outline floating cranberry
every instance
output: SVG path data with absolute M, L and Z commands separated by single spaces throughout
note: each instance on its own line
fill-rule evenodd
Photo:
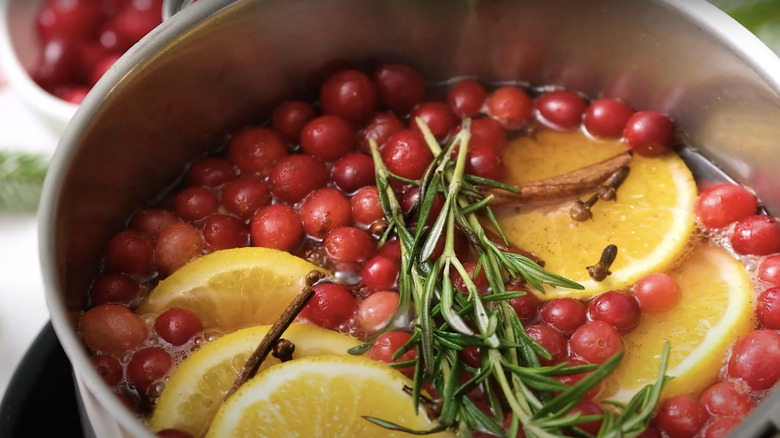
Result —
M 747 415 L 753 409 L 753 402 L 751 397 L 746 388 L 734 381 L 723 381 L 714 384 L 705 390 L 701 395 L 700 400 L 711 415 L 741 418 Z
M 366 261 L 361 270 L 361 277 L 362 283 L 367 292 L 371 292 L 394 289 L 395 288 L 400 269 L 399 263 L 395 260 L 381 255 L 376 255 Z
M 313 323 L 321 327 L 333 330 L 338 330 L 340 326 L 353 318 L 358 310 L 358 304 L 355 298 L 345 286 L 333 283 L 322 283 L 314 286 L 315 293 L 300 313 L 300 317 Z
M 372 256 L 375 251 L 375 245 L 373 240 L 370 235 L 366 232 L 357 228 L 344 226 L 333 229 L 327 233 L 323 241 L 323 245 L 329 258 L 337 262 L 358 263 L 363 262 Z
M 269 179 L 272 195 L 279 200 L 293 204 L 301 200 L 309 193 L 326 185 L 329 179 L 329 173 L 324 163 L 310 155 L 300 154 L 293 154 L 279 160 L 269 172 Z
M 139 283 L 135 280 L 123 274 L 114 274 L 108 273 L 97 277 L 92 286 L 90 293 L 91 302 L 93 305 L 106 304 L 130 304 L 140 297 L 142 289 Z
M 381 147 L 391 135 L 406 128 L 406 124 L 395 116 L 392 112 L 377 112 L 374 116 L 358 134 L 359 149 L 365 153 L 370 154 L 370 144 L 369 140 L 372 139 L 376 142 L 377 147 Z
M 545 122 L 553 128 L 566 131 L 572 130 L 578 128 L 581 124 L 583 113 L 587 106 L 586 101 L 580 96 L 573 92 L 565 90 L 554 90 L 545 92 L 538 97 L 535 102 L 535 106 L 541 117 L 543 122 Z
M 469 146 L 471 148 L 487 147 L 499 153 L 507 142 L 507 137 L 506 132 L 499 122 L 489 117 L 474 118 L 471 122 L 471 136 Z
M 377 221 L 384 219 L 385 215 L 382 209 L 379 197 L 378 190 L 375 186 L 366 186 L 357 191 L 350 200 L 350 204 L 353 220 L 356 226 L 363 228 L 368 226 Z
M 666 274 L 660 273 L 651 273 L 642 278 L 631 288 L 631 292 L 641 308 L 645 311 L 653 313 L 660 313 L 668 311 L 677 305 L 681 298 L 681 294 L 675 279 Z
M 124 273 L 130 275 L 136 275 L 140 276 L 147 275 L 152 272 L 153 264 L 154 250 L 150 238 L 141 232 L 134 230 L 125 230 L 119 232 L 109 240 L 105 256 L 105 267 L 107 271 Z
M 79 329 L 86 345 L 94 351 L 110 355 L 119 355 L 140 345 L 147 338 L 147 326 L 141 318 L 124 306 L 112 304 L 107 304 L 94 307 L 87 311 L 81 316 Z
M 289 154 L 288 149 L 275 131 L 264 127 L 250 127 L 242 130 L 231 137 L 227 146 L 227 157 L 237 168 L 246 173 L 256 173 L 260 175 L 266 175 L 275 163 Z
M 742 420 L 742 418 L 726 417 L 716 418 L 716 419 L 707 425 L 704 431 L 703 438 L 722 438 L 727 436 Z
M 737 253 L 747 255 L 767 255 L 780 252 L 780 223 L 776 218 L 765 215 L 753 215 L 739 221 L 735 224 L 729 236 L 729 240 L 733 248 Z
M 660 428 L 671 438 L 689 438 L 697 435 L 699 431 L 703 428 L 709 416 L 705 408 L 699 401 L 692 397 L 684 395 L 669 398 L 662 402 L 658 409 L 656 420 Z
M 101 11 L 97 0 L 45 0 L 42 5 L 36 17 L 36 30 L 42 39 L 47 40 L 57 37 L 63 37 L 73 40 L 86 39 L 90 38 L 96 33 L 99 26 L 104 17 Z
M 101 354 L 90 356 L 90 361 L 105 383 L 110 386 L 115 386 L 119 384 L 123 376 L 123 371 L 122 366 L 117 359 L 112 356 Z
M 343 70 L 332 75 L 323 83 L 320 89 L 320 105 L 324 114 L 338 116 L 355 123 L 364 122 L 376 112 L 378 105 L 378 86 L 364 73 L 357 70 Z
M 780 255 L 771 255 L 762 259 L 758 267 L 758 271 L 757 271 L 759 279 L 772 285 L 773 286 L 780 286 Z
M 227 182 L 222 189 L 222 204 L 226 211 L 231 213 L 242 219 L 247 220 L 253 217 L 260 209 L 269 204 L 271 199 L 267 183 L 261 178 L 251 175 L 243 175 Z
M 607 291 L 597 296 L 589 302 L 587 310 L 588 316 L 591 320 L 597 320 L 607 322 L 619 331 L 624 333 L 633 330 L 639 323 L 641 312 L 639 305 L 636 300 L 630 296 L 617 291 Z
M 250 227 L 250 233 L 252 244 L 259 247 L 278 249 L 293 253 L 301 244 L 304 237 L 304 229 L 300 218 L 293 208 L 285 204 L 272 204 L 262 209 L 253 217 Z
M 756 214 L 758 203 L 756 196 L 740 185 L 728 183 L 722 183 L 709 188 L 700 194 L 695 205 L 695 212 L 704 226 L 711 228 L 721 228 L 732 223 Z
M 187 180 L 190 185 L 211 188 L 216 188 L 226 183 L 235 177 L 236 173 L 232 163 L 226 159 L 221 157 L 206 157 L 193 162 L 187 173 Z
M 114 50 L 125 51 L 160 24 L 162 20 L 161 10 L 162 6 L 162 0 L 148 0 L 144 1 L 135 1 L 127 2 L 120 9 L 105 25 L 102 33 L 111 32 L 116 41 L 113 47 Z
M 385 143 L 381 149 L 381 154 L 382 160 L 390 172 L 402 177 L 413 180 L 420 179 L 433 159 L 433 154 L 419 131 L 411 129 L 406 129 L 393 134 Z
M 487 146 L 476 146 L 469 149 L 467 155 L 466 172 L 473 175 L 494 180 L 499 181 L 504 177 L 506 170 L 502 160 L 498 152 L 494 148 Z
M 156 208 L 146 208 L 134 214 L 129 223 L 129 228 L 139 231 L 155 239 L 159 236 L 160 231 L 167 226 L 179 221 L 170 211 Z
M 249 233 L 247 227 L 240 220 L 235 217 L 221 214 L 216 214 L 206 217 L 201 226 L 203 238 L 207 245 L 213 250 L 218 250 L 243 247 L 247 246 L 249 242 Z
M 733 347 L 728 364 L 728 373 L 730 377 L 741 379 L 752 389 L 758 391 L 769 389 L 780 379 L 780 335 L 776 331 L 765 329 L 756 330 L 737 340 Z
M 550 359 L 540 357 L 541 364 L 551 364 L 559 361 L 563 359 L 567 356 L 567 342 L 565 337 L 555 329 L 545 324 L 536 324 L 526 327 L 526 331 L 529 337 L 535 341 L 549 353 Z
M 592 400 L 585 398 L 572 408 L 568 415 L 578 414 L 582 416 L 600 416 L 604 414 L 604 412 L 601 406 Z M 602 425 L 603 419 L 592 420 L 592 421 L 577 423 L 576 427 L 594 436 L 598 435 L 598 433 Z
M 304 229 L 308 234 L 316 238 L 323 238 L 330 230 L 351 224 L 351 212 L 350 201 L 338 190 L 326 187 L 315 191 L 311 193 L 302 201 L 300 209 L 300 215 Z
M 583 117 L 583 123 L 588 133 L 597 137 L 610 138 L 620 138 L 623 134 L 624 129 L 634 112 L 629 106 L 620 100 L 611 98 L 600 98 L 591 102 L 584 112 Z
M 300 143 L 302 151 L 326 162 L 334 161 L 346 154 L 354 151 L 357 140 L 357 133 L 355 129 L 347 119 L 334 115 L 324 115 L 307 122 L 300 134 Z
M 525 325 L 532 324 L 538 322 L 541 303 L 535 294 L 521 287 L 513 285 L 508 285 L 505 289 L 509 292 L 524 291 L 525 293 L 523 296 L 510 299 L 509 303 L 521 321 Z
M 580 358 L 589 363 L 602 364 L 610 358 L 623 351 L 623 347 L 622 340 L 618 331 L 612 325 L 605 322 L 596 320 L 587 322 L 581 326 L 571 335 L 570 342 L 570 348 L 573 355 Z
M 555 298 L 543 304 L 540 311 L 541 319 L 552 327 L 565 335 L 569 335 L 587 321 L 587 311 L 585 305 L 580 301 L 570 298 Z
M 655 111 L 641 111 L 632 115 L 623 131 L 623 135 L 630 148 L 640 155 L 651 157 L 658 156 L 672 149 L 674 145 L 675 137 L 675 126 L 673 121 L 666 115 Z
M 440 142 L 446 140 L 458 125 L 458 119 L 448 106 L 444 102 L 434 101 L 428 101 L 420 104 L 412 112 L 409 123 L 411 129 L 420 129 L 417 119 L 419 119 L 426 124 L 435 138 Z
M 755 310 L 758 323 L 764 328 L 776 330 L 780 330 L 780 287 L 775 286 L 764 290 L 757 296 Z
M 493 91 L 487 99 L 487 113 L 501 124 L 504 128 L 515 130 L 521 128 L 528 121 L 532 114 L 533 106 L 533 100 L 526 91 L 522 88 L 514 86 L 502 86 Z
M 182 190 L 174 196 L 172 203 L 173 209 L 177 216 L 187 221 L 197 221 L 204 218 L 209 215 L 216 212 L 219 207 L 219 201 L 215 195 L 209 190 L 205 188 L 196 186 L 192 186 Z
M 399 295 L 397 291 L 378 291 L 370 295 L 361 302 L 358 311 L 358 323 L 366 335 L 370 336 L 385 328 L 395 313 L 398 307 Z
M 199 229 L 188 223 L 182 222 L 177 222 L 161 230 L 158 241 L 154 249 L 154 254 L 158 269 L 163 275 L 169 275 L 187 263 L 203 254 L 203 238 Z
M 374 73 L 374 78 L 376 82 L 380 101 L 382 105 L 400 116 L 407 116 L 415 106 L 422 101 L 425 95 L 425 86 L 422 77 L 419 72 L 407 65 L 399 64 L 389 64 L 379 67 Z
M 162 339 L 176 346 L 183 345 L 201 331 L 203 327 L 201 320 L 197 315 L 188 309 L 177 307 L 173 307 L 158 315 L 154 323 L 155 329 Z
M 342 157 L 336 161 L 331 171 L 331 177 L 334 183 L 345 193 L 352 193 L 364 186 L 374 185 L 376 181 L 374 165 L 373 159 L 368 155 L 360 153 L 354 153 Z
M 127 365 L 127 375 L 128 381 L 140 391 L 144 392 L 148 390 L 152 384 L 160 380 L 165 377 L 173 364 L 170 354 L 165 350 L 159 347 L 149 347 L 137 351 L 131 358 Z
M 411 334 L 406 332 L 398 331 L 389 331 L 380 334 L 374 342 L 369 353 L 371 359 L 384 363 L 391 364 L 412 361 L 417 359 L 417 353 L 415 348 L 413 347 L 403 352 L 396 360 L 392 357 L 411 339 Z M 402 372 L 410 377 L 414 372 L 414 365 L 398 368 Z
M 274 129 L 279 135 L 283 139 L 291 143 L 299 143 L 300 135 L 306 123 L 315 118 L 316 113 L 312 105 L 308 103 L 299 101 L 285 101 L 276 107 L 273 112 L 271 122 Z
M 473 79 L 462 79 L 451 86 L 448 91 L 446 97 L 446 101 L 455 115 L 462 118 L 476 116 L 482 109 L 488 94 L 487 89 L 479 82 Z

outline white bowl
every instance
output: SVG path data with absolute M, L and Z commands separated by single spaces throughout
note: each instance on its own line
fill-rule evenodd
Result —
M 78 105 L 59 98 L 40 87 L 31 77 L 28 70 L 39 57 L 41 48 L 35 29 L 35 17 L 42 0 L 9 0 L 0 2 L 0 63 L 10 85 L 14 90 L 54 134 L 58 136 L 65 128 L 77 109 Z

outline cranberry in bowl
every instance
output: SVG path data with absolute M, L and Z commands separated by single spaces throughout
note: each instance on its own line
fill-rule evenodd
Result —
M 93 86 L 123 53 L 162 21 L 162 0 L 135 1 L 127 0 L 111 1 L 83 0 L 70 1 L 56 0 L 44 0 L 24 1 L 12 0 L 3 3 L 0 17 L 4 29 L 0 37 L 0 59 L 10 84 L 55 134 L 60 134 L 85 96 Z

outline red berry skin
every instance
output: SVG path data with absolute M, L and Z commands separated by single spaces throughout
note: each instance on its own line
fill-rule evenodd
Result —
M 304 229 L 299 215 L 289 206 L 285 204 L 272 204 L 260 210 L 253 218 L 250 224 L 250 235 L 252 243 L 256 246 L 277 249 L 293 253 L 302 243 L 304 236 Z
M 382 105 L 396 114 L 400 116 L 405 116 L 411 112 L 414 107 L 422 101 L 425 95 L 425 87 L 423 79 L 418 71 L 409 66 L 401 64 L 390 64 L 379 67 L 374 73 L 374 77 L 378 89 L 379 99 Z
M 325 248 L 327 256 L 334 261 L 338 262 L 353 263 L 360 263 L 365 261 L 371 257 L 375 252 L 375 244 L 371 236 L 365 231 L 352 227 L 344 226 L 333 229 L 326 234 L 322 243 Z
M 382 159 L 389 171 L 402 177 L 415 180 L 421 178 L 430 163 L 433 159 L 433 154 L 427 145 L 422 135 L 417 130 L 407 129 L 393 134 L 385 143 L 380 150 Z
M 745 255 L 768 255 L 780 252 L 780 222 L 775 218 L 765 215 L 753 215 L 736 222 L 729 236 L 729 240 L 733 248 L 737 253 Z
M 172 307 L 159 315 L 155 320 L 154 327 L 158 334 L 166 341 L 174 345 L 183 345 L 203 329 L 202 323 L 200 319 L 196 314 L 189 310 L 184 308 Z
M 486 104 L 488 114 L 499 122 L 507 129 L 518 129 L 525 125 L 532 114 L 533 108 L 533 101 L 526 91 L 520 87 L 510 86 L 502 86 L 493 91 L 491 95 L 487 98 Z
M 559 130 L 568 131 L 578 128 L 581 124 L 583 113 L 587 106 L 586 101 L 580 96 L 573 92 L 565 90 L 555 90 L 544 93 L 536 99 L 535 106 L 542 119 L 554 128 Z
M 622 135 L 630 148 L 640 155 L 651 157 L 659 156 L 672 149 L 674 145 L 675 137 L 675 125 L 669 117 L 661 113 L 653 111 L 641 111 L 632 115 L 628 121 Z
M 447 93 L 446 98 L 447 103 L 455 114 L 460 118 L 476 116 L 481 111 L 487 97 L 488 93 L 485 87 L 480 83 L 473 79 L 464 79 L 457 82 L 451 86 Z
M 759 324 L 764 328 L 775 330 L 780 330 L 780 287 L 772 287 L 760 292 L 756 300 L 756 316 Z
M 740 185 L 723 183 L 708 188 L 700 194 L 695 205 L 695 211 L 699 219 L 706 228 L 721 228 L 755 214 L 758 207 L 758 202 L 756 196 Z
M 121 354 L 138 346 L 147 338 L 148 331 L 146 325 L 142 319 L 124 306 L 111 304 L 95 306 L 82 315 L 79 328 L 85 343 L 92 350 L 110 355 L 116 355 Z
M 357 143 L 357 133 L 355 129 L 347 119 L 334 115 L 323 115 L 308 122 L 304 127 L 300 135 L 300 143 L 302 151 L 326 162 L 332 162 L 353 151 Z
M 540 313 L 543 321 L 565 335 L 570 335 L 578 328 L 586 322 L 587 318 L 587 311 L 585 305 L 580 301 L 565 297 L 551 300 L 542 305 Z
M 284 143 L 274 130 L 263 127 L 250 127 L 242 130 L 232 136 L 227 145 L 227 157 L 235 166 L 243 172 L 266 175 L 273 165 L 282 158 L 288 155 L 289 151 Z
M 730 417 L 719 417 L 707 425 L 704 431 L 703 438 L 722 438 L 727 436 L 742 420 L 742 418 Z
M 301 131 L 308 121 L 316 117 L 316 113 L 311 104 L 299 101 L 285 101 L 275 108 L 272 114 L 272 125 L 281 138 L 291 143 L 298 143 Z
M 406 362 L 417 358 L 416 349 L 413 347 L 406 351 L 394 360 L 393 356 L 411 337 L 410 333 L 398 331 L 388 331 L 379 335 L 375 341 L 369 353 L 371 359 L 388 364 L 402 362 Z M 409 377 L 414 373 L 414 365 L 397 369 Z
M 780 255 L 771 255 L 764 258 L 760 263 L 758 269 L 758 275 L 759 279 L 773 286 L 780 286 Z
M 696 436 L 699 431 L 704 427 L 709 417 L 705 407 L 698 400 L 686 395 L 671 397 L 660 404 L 656 418 L 659 426 L 666 434 L 670 438 L 690 438 Z
M 364 73 L 357 70 L 343 70 L 332 75 L 323 83 L 320 89 L 320 104 L 323 114 L 330 115 L 336 115 L 355 123 L 362 123 L 375 113 L 378 107 L 378 92 L 377 85 Z
M 584 112 L 583 117 L 583 123 L 588 133 L 597 137 L 618 139 L 622 136 L 624 128 L 634 112 L 628 105 L 618 99 L 606 98 L 600 98 L 591 102 Z
M 332 283 L 324 283 L 313 286 L 315 293 L 300 313 L 300 317 L 320 326 L 332 330 L 338 330 L 341 325 L 344 324 L 355 315 L 358 310 L 358 304 L 356 299 L 347 288 L 341 285 Z
M 611 325 L 602 321 L 592 321 L 584 324 L 577 329 L 572 335 L 570 339 L 570 350 L 573 356 L 578 357 L 589 363 L 601 364 L 623 350 L 622 340 L 618 331 Z
M 765 329 L 758 329 L 741 338 L 735 343 L 728 364 L 728 375 L 733 378 L 742 379 L 752 390 L 759 391 L 769 389 L 780 380 L 780 335 L 776 331 Z
M 638 302 L 633 297 L 617 291 L 607 291 L 595 297 L 588 305 L 588 315 L 591 320 L 598 320 L 606 322 L 610 324 L 623 334 L 636 328 L 640 321 L 641 311 Z
M 101 354 L 90 356 L 91 363 L 107 385 L 112 386 L 118 385 L 122 379 L 123 373 L 122 367 L 118 360 L 112 356 Z
M 734 381 L 728 380 L 715 383 L 705 390 L 701 395 L 700 400 L 711 415 L 741 418 L 747 415 L 753 409 L 753 402 L 746 386 Z
M 325 164 L 313 156 L 304 154 L 294 154 L 283 158 L 272 167 L 269 173 L 269 181 L 272 195 L 278 200 L 292 204 L 297 203 L 312 191 L 325 186 L 329 180 L 329 173 Z
M 141 391 L 145 391 L 149 389 L 153 383 L 163 378 L 169 371 L 173 363 L 171 356 L 166 350 L 158 347 L 149 347 L 140 350 L 135 353 L 127 364 L 127 377 L 131 384 Z
M 343 226 L 347 226 L 351 224 L 351 210 L 350 201 L 337 189 L 326 187 L 315 191 L 309 194 L 302 202 L 300 208 L 300 214 L 305 231 L 310 235 L 316 238 L 322 238 L 332 229 Z

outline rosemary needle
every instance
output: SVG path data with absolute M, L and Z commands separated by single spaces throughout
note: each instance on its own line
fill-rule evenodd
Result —
M 380 200 L 387 222 L 386 237 L 395 232 L 401 244 L 401 268 L 398 282 L 400 298 L 398 310 L 388 329 L 400 327 L 413 330 L 413 337 L 396 355 L 410 349 L 416 349 L 414 385 L 410 392 L 415 398 L 415 409 L 425 401 L 421 387 L 430 385 L 440 397 L 439 426 L 431 431 L 410 430 L 380 418 L 365 418 L 383 427 L 418 435 L 449 429 L 464 437 L 476 432 L 504 435 L 504 410 L 509 406 L 511 417 L 508 434 L 513 437 L 521 427 L 528 437 L 559 437 L 581 432 L 576 426 L 595 418 L 570 413 L 588 391 L 613 371 L 621 359 L 620 353 L 601 365 L 568 368 L 564 365 L 549 367 L 541 366 L 539 358 L 548 356 L 547 352 L 529 337 L 508 301 L 513 295 L 505 290 L 505 280 L 522 281 L 543 292 L 543 284 L 579 289 L 582 285 L 545 270 L 531 258 L 508 250 L 508 242 L 495 243 L 495 236 L 504 236 L 490 208 L 491 194 L 484 195 L 477 186 L 498 187 L 500 183 L 472 177 L 464 172 L 470 134 L 470 121 L 466 119 L 457 135 L 445 146 L 438 144 L 425 123 L 418 118 L 417 122 L 435 159 L 419 181 L 409 181 L 392 174 L 383 164 L 376 141 L 370 140 Z M 665 381 L 668 346 L 664 353 L 657 382 L 646 387 L 622 409 L 604 414 L 604 436 L 636 436 L 645 429 Z M 465 233 L 478 260 L 477 266 L 487 277 L 490 287 L 489 295 L 481 295 L 455 251 L 455 232 Z M 417 185 L 421 191 L 416 222 L 409 224 L 390 183 L 393 179 Z M 492 416 L 478 409 L 464 394 L 484 381 L 496 382 L 485 387 Z M 458 359 L 458 351 L 466 346 L 479 346 L 481 353 L 481 368 L 470 369 Z M 571 386 L 563 385 L 556 376 L 589 371 L 588 377 Z M 443 206 L 437 216 L 430 217 L 435 196 L 444 196 Z M 464 294 L 454 288 L 452 278 L 460 278 L 468 293 Z M 467 382 L 461 384 L 460 375 L 464 369 L 476 375 Z M 443 241 L 445 247 L 439 257 L 433 257 L 435 246 Z

